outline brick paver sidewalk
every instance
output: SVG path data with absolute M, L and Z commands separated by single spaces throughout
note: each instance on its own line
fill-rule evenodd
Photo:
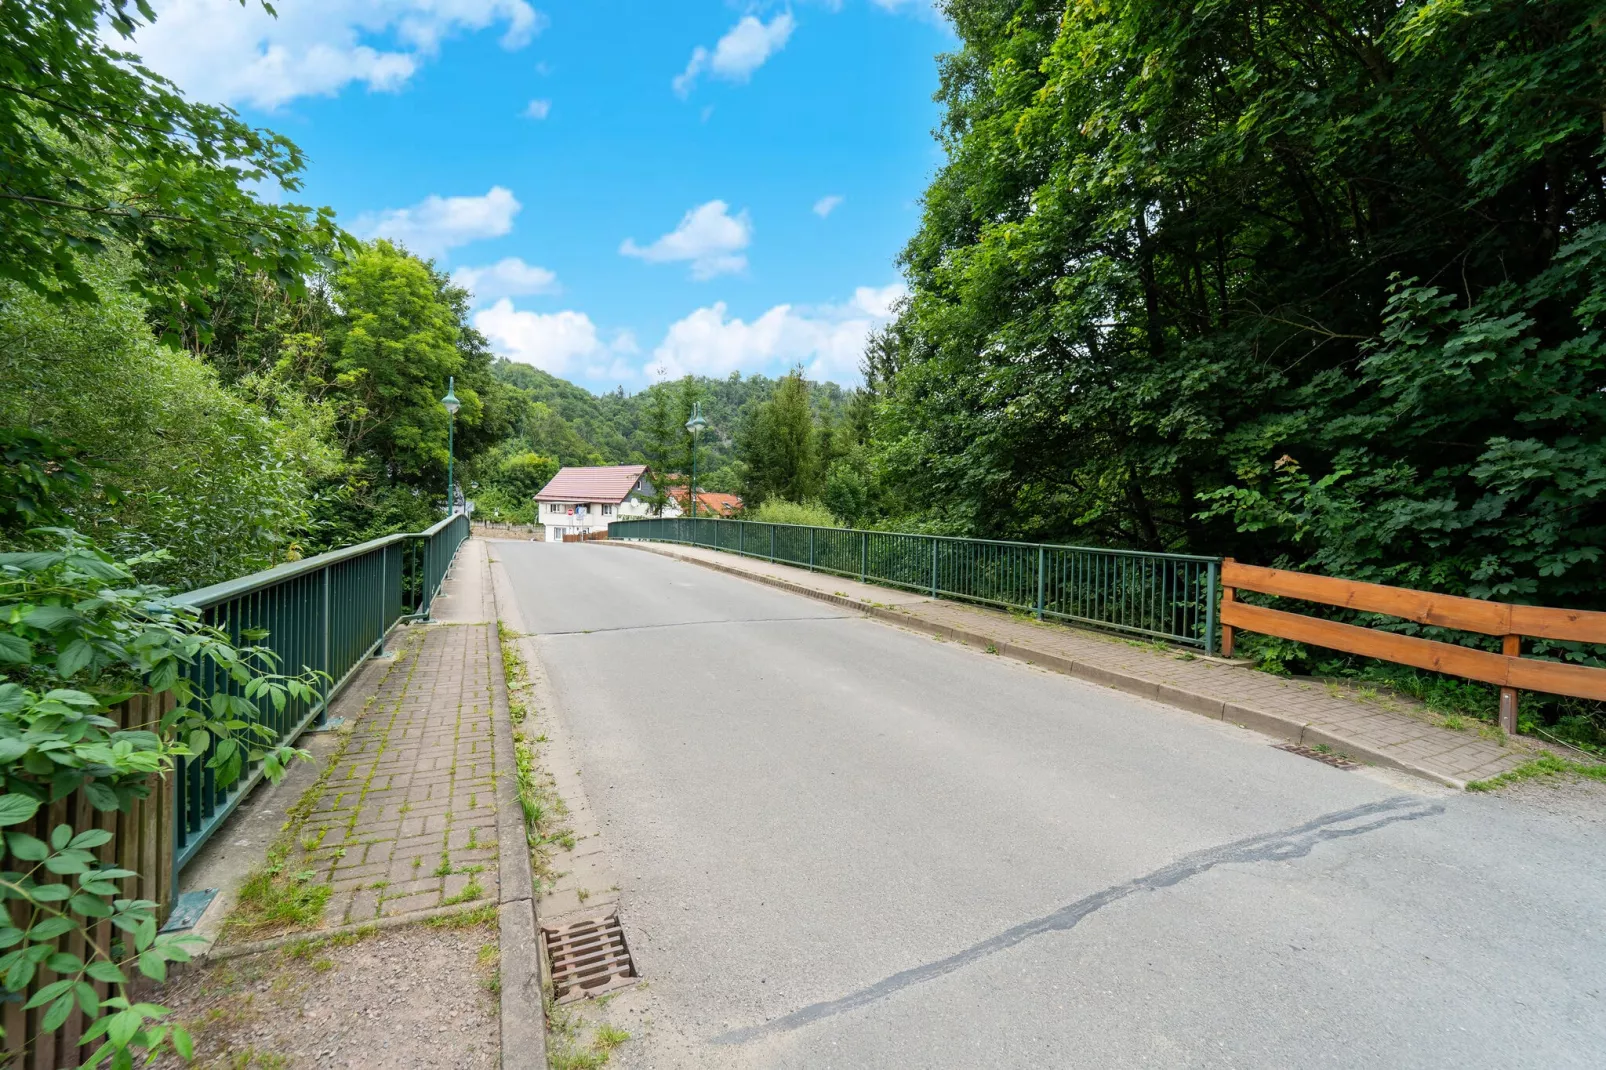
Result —
M 699 547 L 619 543 L 710 566 L 854 608 L 901 625 L 980 646 L 991 645 L 1001 653 L 1295 742 L 1328 747 L 1367 762 L 1400 768 L 1457 787 L 1507 771 L 1545 749 L 1525 740 L 1505 739 L 1494 728 L 1469 721 L 1463 730 L 1454 730 L 1420 704 L 1399 696 L 1370 694 L 1366 689 L 1281 678 L 1236 665 L 1050 622 L 1039 622 L 999 611 L 861 583 L 857 581 Z
M 361 924 L 393 916 L 498 903 L 499 891 L 492 673 L 501 671 L 494 623 L 433 623 L 404 626 L 392 637 L 392 658 L 374 683 L 347 691 L 332 712 L 346 717 L 342 741 L 329 758 L 322 776 L 293 809 L 283 834 L 288 845 L 283 871 L 328 884 L 332 890 L 323 918 L 324 927 Z
M 410 627 L 399 645 L 395 661 L 364 712 L 356 718 L 345 746 L 333 759 L 319 798 L 300 832 L 299 850 L 316 841 L 304 864 L 334 886 L 324 921 L 335 926 L 467 902 L 497 902 L 498 886 L 491 679 L 493 626 L 485 624 L 430 624 Z

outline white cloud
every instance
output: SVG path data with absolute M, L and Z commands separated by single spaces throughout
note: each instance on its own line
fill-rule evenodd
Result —
M 723 377 L 733 371 L 779 371 L 793 364 L 803 363 L 808 377 L 848 384 L 858 381 L 860 361 L 869 333 L 889 320 L 895 303 L 908 292 L 901 282 L 882 287 L 858 287 L 849 303 L 811 308 L 786 304 L 775 306 L 750 322 L 729 316 L 724 302 L 698 309 L 670 326 L 662 342 L 656 347 L 645 369 L 650 378 L 675 378 L 688 373 Z
M 676 229 L 643 248 L 627 237 L 620 247 L 621 254 L 640 258 L 654 263 L 687 261 L 691 263 L 693 277 L 702 281 L 723 273 L 742 271 L 748 264 L 743 250 L 750 244 L 752 236 L 751 222 L 745 209 L 735 217 L 729 216 L 729 206 L 723 200 L 713 200 L 686 212 Z
M 524 111 L 525 116 L 533 119 L 542 120 L 546 119 L 550 113 L 551 107 L 551 100 L 541 99 L 532 99 Z
M 585 313 L 569 310 L 546 314 L 517 310 L 509 299 L 503 298 L 489 308 L 479 311 L 473 318 L 474 327 L 484 334 L 497 354 L 560 375 L 565 373 L 573 362 L 604 358 L 609 348 L 601 340 L 595 325 Z
M 527 263 L 520 258 L 508 257 L 486 267 L 462 267 L 453 272 L 453 281 L 473 293 L 477 301 L 483 302 L 505 297 L 551 293 L 557 289 L 555 273 L 548 269 Z
M 671 82 L 675 92 L 683 98 L 689 94 L 699 76 L 706 70 L 727 81 L 744 82 L 772 55 L 784 47 L 794 27 L 794 20 L 789 12 L 782 12 L 766 23 L 752 15 L 743 16 L 716 44 L 712 51 L 703 46 L 695 47 L 684 71 Z
M 812 211 L 821 218 L 826 217 L 843 202 L 844 197 L 840 195 L 828 195 L 819 199 L 814 205 Z
M 300 96 L 334 95 L 351 83 L 361 83 L 372 91 L 397 91 L 455 33 L 501 28 L 503 48 L 520 49 L 545 27 L 546 18 L 525 0 L 277 0 L 277 19 L 252 2 L 242 7 L 238 0 L 156 0 L 157 21 L 139 30 L 131 45 L 107 30 L 114 45 L 139 53 L 149 67 L 173 79 L 192 96 L 202 100 L 274 108 Z
M 481 239 L 506 235 L 512 228 L 513 218 L 522 207 L 510 190 L 496 185 L 483 196 L 428 197 L 412 207 L 359 216 L 353 223 L 352 230 L 364 238 L 385 237 L 401 243 L 414 254 L 425 257 L 441 256 L 450 248 Z

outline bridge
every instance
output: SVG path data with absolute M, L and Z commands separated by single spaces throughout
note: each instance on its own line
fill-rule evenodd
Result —
M 627 1065 L 666 1067 L 1169 1065 L 1583 1065 L 1606 1030 L 1594 993 L 1606 979 L 1606 936 L 1578 922 L 1606 904 L 1598 797 L 1493 795 L 1462 791 L 1549 753 L 1529 742 L 1457 728 L 1403 699 L 1256 672 L 1227 656 L 1231 584 L 1278 584 L 1220 560 L 707 521 L 618 523 L 609 541 L 570 545 L 477 537 L 461 515 L 420 534 L 378 540 L 187 595 L 226 631 L 263 629 L 286 660 L 327 674 L 317 699 L 277 713 L 279 730 L 311 751 L 280 786 L 217 785 L 199 760 L 122 820 L 148 846 L 139 877 L 180 924 L 195 924 L 219 959 L 440 918 L 494 925 L 500 953 L 499 1018 L 468 1049 L 496 1048 L 504 1066 L 544 1066 L 544 988 L 561 1008 L 606 993 L 606 1016 L 632 1034 Z M 239 897 L 244 869 L 276 851 L 277 868 L 317 891 L 313 911 L 291 926 L 261 924 Z M 429 1019 L 443 1000 L 423 993 L 389 1012 Z M 347 1044 L 387 1046 L 391 1032 L 346 1037 Z M 9 1035 L 26 1033 L 24 1012 L 12 1005 Z

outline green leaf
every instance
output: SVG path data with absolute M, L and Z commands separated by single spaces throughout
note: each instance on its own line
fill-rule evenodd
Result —
M 71 896 L 69 903 L 70 908 L 76 913 L 89 917 L 100 918 L 109 918 L 113 912 L 111 907 L 99 897 L 80 892 Z
M 51 832 L 50 844 L 53 849 L 59 851 L 65 849 L 72 839 L 73 831 L 69 825 L 59 824 Z
M 103 811 L 111 811 L 119 809 L 120 801 L 115 791 L 103 782 L 94 780 L 83 783 L 83 790 L 85 795 L 96 809 Z
M 77 849 L 92 849 L 104 845 L 112 840 L 113 835 L 112 831 L 101 829 L 89 829 L 75 835 L 67 846 Z
M 127 984 L 127 977 L 117 965 L 111 962 L 103 960 L 96 960 L 87 964 L 86 973 L 94 980 L 110 984 Z
M 189 1033 L 181 1026 L 174 1024 L 172 1032 L 172 1044 L 175 1051 L 182 1058 L 188 1061 L 193 1059 L 194 1055 L 193 1041 Z
M 49 957 L 45 963 L 48 968 L 59 974 L 75 974 L 82 970 L 84 966 L 83 961 L 75 955 L 65 952 L 57 952 Z
M 31 643 L 17 636 L 0 632 L 0 663 L 29 665 L 33 659 L 33 649 Z
M 94 655 L 94 647 L 84 639 L 80 638 L 74 640 L 65 647 L 57 657 L 56 674 L 64 680 L 71 677 L 90 664 Z
M 166 962 L 161 955 L 154 951 L 147 950 L 138 956 L 138 965 L 142 974 L 156 981 L 161 982 L 166 981 L 167 967 Z
M 33 1009 L 43 1005 L 70 989 L 74 982 L 70 979 L 57 981 L 42 987 L 25 1003 L 25 1009 Z
M 29 796 L 17 793 L 8 793 L 0 797 L 0 826 L 15 825 L 32 818 L 39 808 L 39 801 Z
M 48 903 L 60 902 L 68 899 L 73 893 L 71 886 L 64 884 L 45 884 L 37 886 L 30 890 L 31 897 L 37 902 Z
M 26 936 L 32 941 L 45 941 L 52 940 L 73 930 L 77 927 L 69 917 L 53 916 L 44 919 L 30 928 Z
M 67 992 L 58 998 L 43 1017 L 41 1024 L 41 1030 L 47 1033 L 52 1032 L 64 1024 L 74 1008 L 76 1000 L 73 992 Z
M 44 861 L 51 853 L 49 845 L 28 833 L 6 833 L 6 838 L 11 854 L 17 858 L 26 861 Z
M 113 1015 L 107 1029 L 108 1040 L 115 1048 L 124 1049 L 143 1025 L 142 1017 L 136 1010 L 128 1009 Z
M 16 738 L 0 739 L 0 766 L 12 763 L 29 751 L 31 744 Z
M 36 607 L 24 615 L 23 622 L 32 627 L 45 631 L 54 631 L 67 624 L 84 620 L 80 614 L 69 608 L 63 606 L 45 605 Z

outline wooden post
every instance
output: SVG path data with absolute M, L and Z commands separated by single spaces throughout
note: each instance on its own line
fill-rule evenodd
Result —
M 1232 657 L 1235 638 L 1233 627 L 1223 622 L 1220 626 L 1220 656 L 1224 658 Z M 1235 589 L 1224 584 L 1222 588 L 1221 599 L 1223 607 L 1228 603 L 1235 601 Z M 1223 576 L 1225 572 L 1225 566 L 1234 563 L 1234 558 L 1223 558 Z
M 1500 687 L 1498 719 L 1499 727 L 1509 735 L 1516 735 L 1517 728 L 1518 690 L 1510 687 Z M 1521 650 L 1521 637 L 1517 635 L 1506 635 L 1503 639 L 1502 653 L 1510 657 L 1519 657 Z

